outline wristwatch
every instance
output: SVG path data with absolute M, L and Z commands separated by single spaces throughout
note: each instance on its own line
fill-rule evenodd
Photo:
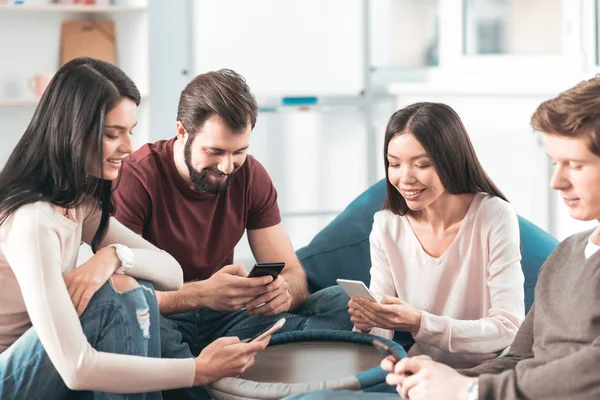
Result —
M 471 384 L 468 389 L 467 396 L 466 400 L 478 400 L 478 380 L 477 380 Z
M 114 247 L 116 251 L 116 254 L 121 263 L 120 267 L 116 269 L 116 273 L 124 274 L 127 269 L 133 267 L 134 261 L 134 255 L 131 249 L 125 245 L 119 244 L 112 244 L 108 247 Z

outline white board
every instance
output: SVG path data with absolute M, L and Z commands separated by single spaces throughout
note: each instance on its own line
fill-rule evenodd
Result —
M 362 0 L 198 0 L 193 3 L 194 54 L 195 72 L 199 73 L 222 68 L 230 68 L 243 75 L 257 96 L 290 96 L 357 95 L 364 87 L 363 11 Z

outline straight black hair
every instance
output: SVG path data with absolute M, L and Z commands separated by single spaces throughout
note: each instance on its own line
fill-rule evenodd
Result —
M 102 209 L 101 220 L 92 241 L 92 248 L 95 253 L 108 228 L 109 219 L 114 209 L 111 196 L 111 182 L 91 175 L 102 176 L 102 149 L 104 120 L 108 112 L 114 108 L 122 98 L 129 98 L 139 106 L 140 94 L 132 80 L 122 71 L 110 63 L 86 57 L 81 57 L 68 62 L 57 71 L 43 95 L 25 132 L 12 152 L 0 175 L 0 226 L 18 209 L 30 203 L 45 201 L 60 207 L 71 208 L 79 206 L 90 199 Z
M 404 134 L 412 134 L 426 151 L 446 191 L 452 194 L 460 194 L 484 192 L 507 201 L 507 199 L 488 176 L 479 161 L 464 126 L 457 113 L 450 107 L 444 104 L 438 103 L 420 102 L 397 111 L 391 116 L 387 125 L 384 142 L 384 161 L 386 177 L 386 198 L 383 208 L 389 210 L 398 215 L 405 215 L 409 209 L 404 198 L 390 182 L 388 173 L 389 163 L 387 156 L 389 143 L 394 137 Z

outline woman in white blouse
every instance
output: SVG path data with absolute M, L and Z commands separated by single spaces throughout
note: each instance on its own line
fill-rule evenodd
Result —
M 435 103 L 417 103 L 394 113 L 388 123 L 385 136 L 384 159 L 387 181 L 387 195 L 383 210 L 375 214 L 370 243 L 372 265 L 370 288 L 381 304 L 356 297 L 349 302 L 349 312 L 356 329 L 389 338 L 397 331 L 411 331 L 415 343 L 409 350 L 409 356 L 423 354 L 455 367 L 470 367 L 491 358 L 511 344 L 524 316 L 524 277 L 521 269 L 519 229 L 516 213 L 482 168 L 459 116 L 447 105 Z
M 71 394 L 69 398 L 112 398 L 161 399 L 161 390 L 204 384 L 225 376 L 236 376 L 253 363 L 253 356 L 267 345 L 269 338 L 251 344 L 239 343 L 239 338 L 222 338 L 212 343 L 195 359 L 160 359 L 160 328 L 158 308 L 153 289 L 176 290 L 182 286 L 182 270 L 173 257 L 151 245 L 112 218 L 111 181 L 117 177 L 122 160 L 133 150 L 130 135 L 136 123 L 136 109 L 140 101 L 139 91 L 129 77 L 109 63 L 88 58 L 78 58 L 61 67 L 50 83 L 39 104 L 29 125 L 0 174 L 0 399 L 62 399 L 69 394 L 69 389 L 84 392 Z M 75 268 L 81 241 L 90 244 L 95 254 L 82 266 Z

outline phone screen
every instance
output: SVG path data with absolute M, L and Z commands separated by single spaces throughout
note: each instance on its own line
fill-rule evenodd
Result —
M 285 266 L 285 262 L 275 262 L 273 263 L 257 263 L 249 273 L 248 277 L 272 276 L 274 281 L 279 275 Z
M 343 279 L 337 279 L 336 281 L 342 288 L 346 294 L 350 297 L 356 296 L 360 296 L 375 302 L 378 302 L 373 294 L 362 281 L 349 280 Z

